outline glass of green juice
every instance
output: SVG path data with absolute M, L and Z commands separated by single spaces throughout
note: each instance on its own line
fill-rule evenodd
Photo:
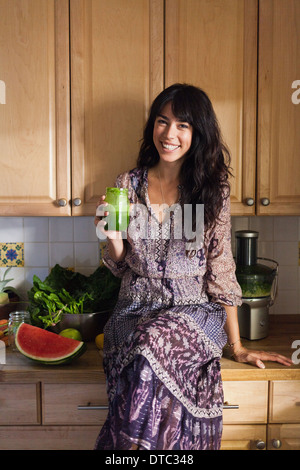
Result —
M 128 189 L 126 188 L 107 187 L 106 190 L 105 203 L 106 201 L 109 205 L 106 210 L 110 213 L 106 216 L 107 223 L 104 230 L 126 231 L 128 227 L 129 223 L 129 210 Z

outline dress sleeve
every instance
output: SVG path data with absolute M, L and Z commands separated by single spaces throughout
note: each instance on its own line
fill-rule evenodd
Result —
M 128 267 L 126 260 L 126 259 L 117 262 L 112 259 L 109 255 L 108 248 L 107 243 L 104 249 L 104 252 L 102 260 L 104 265 L 111 271 L 114 276 L 122 278 L 124 274 Z
M 114 276 L 119 277 L 123 277 L 124 273 L 128 269 L 128 265 L 126 261 L 126 256 L 124 260 L 116 262 L 110 257 L 108 249 L 108 245 L 106 242 L 103 252 L 103 256 L 102 260 L 104 265 L 111 271 Z M 125 173 L 118 176 L 115 182 L 115 187 L 122 187 L 130 189 L 130 183 L 128 173 Z M 124 240 L 124 244 L 128 241 Z
M 240 286 L 237 281 L 235 273 L 236 268 L 232 253 L 231 244 L 231 229 L 230 206 L 230 198 L 229 194 L 224 197 L 222 209 L 217 223 L 213 230 L 208 242 L 207 265 L 207 269 L 205 277 L 206 291 L 210 300 L 214 302 L 221 303 L 227 305 L 233 306 L 242 304 L 242 292 Z

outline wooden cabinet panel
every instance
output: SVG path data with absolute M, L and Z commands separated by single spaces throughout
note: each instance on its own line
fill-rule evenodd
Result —
M 95 445 L 96 440 L 100 430 L 101 426 L 25 426 L 21 427 L 15 426 L 0 426 L 0 450 L 93 450 Z
M 41 416 L 40 407 L 40 389 L 39 384 L 33 383 L 27 384 L 0 384 L 0 425 L 24 425 L 41 424 L 40 414 Z
M 224 402 L 230 405 L 238 405 L 238 409 L 224 409 L 223 414 L 224 424 L 247 423 L 255 424 L 256 423 L 267 423 L 268 388 L 268 381 L 257 381 L 253 382 L 245 381 L 241 382 L 225 381 L 223 382 L 224 394 Z
M 0 195 L 0 215 L 70 215 L 70 206 L 60 207 L 56 204 L 59 198 L 69 199 L 70 191 L 69 94 L 69 29 L 68 0 L 9 0 L 0 0 L 0 44 L 6 46 L 0 48 L 0 60 L 1 80 L 5 83 L 6 95 L 6 103 L 0 105 L 1 146 L 0 155 L 1 176 Z
M 113 185 L 118 174 L 135 166 L 147 113 L 153 99 L 163 88 L 163 0 L 88 0 L 71 0 L 70 6 L 71 30 L 71 78 L 72 140 L 72 188 L 73 200 L 80 199 L 81 205 L 71 207 L 73 215 L 94 215 L 95 207 L 100 195 L 105 193 L 106 186 Z
M 107 409 L 97 410 L 91 408 L 87 410 L 83 409 L 78 409 L 78 407 L 93 405 L 107 406 L 107 397 L 105 384 L 78 384 L 74 383 L 64 384 L 49 384 L 47 383 L 42 385 L 43 421 L 43 425 L 54 424 L 68 425 L 79 424 L 92 424 L 101 426 L 105 421 L 107 413 Z
M 292 87 L 293 82 L 300 78 L 300 4 L 299 0 L 261 0 L 259 18 L 259 71 L 258 104 L 258 184 L 257 198 L 258 200 L 257 215 L 300 215 L 300 134 L 299 130 L 300 114 L 300 105 L 292 102 L 292 95 L 295 90 Z M 260 201 L 265 198 L 271 203 L 265 207 Z
M 169 85 L 177 81 L 189 83 L 200 87 L 209 95 L 215 109 L 225 141 L 231 152 L 234 177 L 231 182 L 232 187 L 231 198 L 233 215 L 254 215 L 255 205 L 249 206 L 245 204 L 247 198 L 255 198 L 256 134 L 257 33 L 257 0 L 166 0 L 166 17 L 165 84 Z
M 262 450 L 266 449 L 266 425 L 225 425 L 223 428 L 222 440 L 221 445 L 221 450 Z
M 268 450 L 300 450 L 300 424 L 279 424 L 275 425 L 273 424 L 268 426 Z
M 269 423 L 300 423 L 300 381 L 275 381 L 271 382 L 270 395 Z

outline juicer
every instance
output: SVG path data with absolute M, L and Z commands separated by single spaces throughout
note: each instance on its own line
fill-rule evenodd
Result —
M 277 294 L 278 274 L 278 263 L 270 259 L 257 257 L 257 243 L 259 232 L 248 230 L 235 231 L 236 245 L 236 276 L 242 290 L 242 305 L 238 307 L 238 319 L 241 337 L 251 340 L 257 340 L 268 336 L 269 330 L 269 309 L 274 303 Z

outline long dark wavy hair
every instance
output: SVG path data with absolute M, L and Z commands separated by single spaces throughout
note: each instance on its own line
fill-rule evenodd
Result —
M 178 83 L 170 86 L 161 92 L 152 103 L 148 120 L 145 126 L 137 164 L 139 168 L 151 168 L 159 162 L 159 155 L 153 141 L 153 132 L 155 120 L 167 103 L 171 102 L 173 115 L 181 121 L 189 123 L 193 129 L 191 146 L 185 156 L 180 173 L 180 183 L 182 187 L 181 204 L 204 204 L 204 220 L 206 229 L 213 227 L 217 220 L 223 205 L 224 191 L 229 197 L 230 189 L 228 180 L 230 173 L 230 154 L 222 139 L 218 122 L 211 102 L 206 93 L 201 89 L 191 85 Z

